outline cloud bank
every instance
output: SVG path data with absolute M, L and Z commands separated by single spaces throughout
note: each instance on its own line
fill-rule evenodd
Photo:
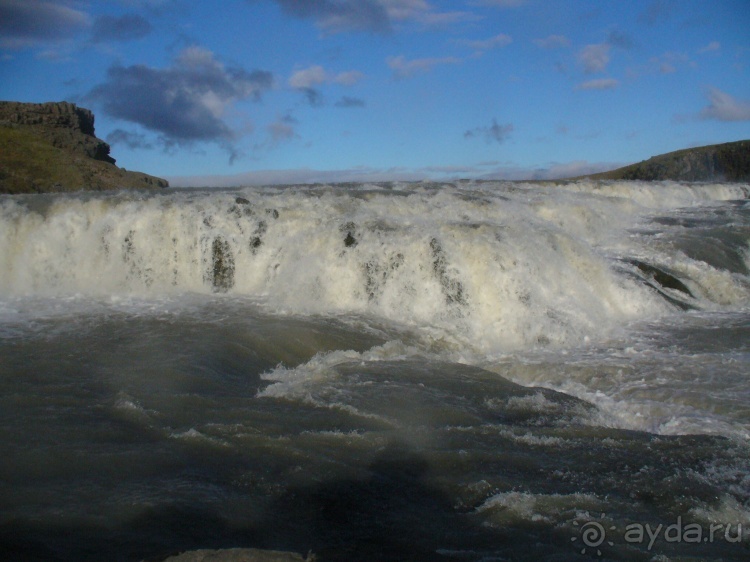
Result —
M 377 0 L 319 0 L 311 1 L 289 0 L 275 0 L 285 14 L 301 19 L 312 19 L 323 30 L 329 33 L 335 33 L 347 31 L 367 31 L 377 33 L 388 33 L 391 29 L 391 21 L 385 6 Z
M 270 72 L 259 70 L 249 72 L 241 68 L 226 67 L 216 59 L 211 51 L 197 47 L 190 47 L 181 52 L 171 67 L 161 69 L 140 65 L 125 67 L 116 64 L 108 69 L 106 81 L 96 86 L 86 95 L 86 99 L 99 104 L 107 115 L 138 124 L 160 135 L 164 146 L 185 145 L 197 141 L 217 142 L 232 152 L 232 142 L 237 135 L 223 120 L 224 112 L 237 101 L 249 98 L 257 99 L 273 85 L 273 78 Z
M 431 181 L 451 181 L 459 179 L 494 180 L 516 181 L 525 180 L 556 180 L 612 170 L 625 165 L 625 163 L 575 161 L 568 163 L 551 163 L 544 167 L 531 168 L 510 165 L 501 166 L 496 162 L 489 162 L 466 166 L 434 166 L 419 168 L 375 168 L 363 166 L 339 170 L 318 170 L 307 168 L 280 170 L 261 170 L 229 175 L 183 176 L 170 176 L 166 178 L 173 187 L 227 187 L 324 183 L 401 181 L 406 182 Z
M 426 0 L 273 0 L 285 14 L 300 19 L 311 19 L 325 34 L 332 34 L 348 32 L 366 32 L 378 34 L 391 34 L 395 24 L 411 21 L 424 25 L 433 26 L 473 20 L 476 16 L 463 11 L 442 12 L 437 10 Z
M 86 13 L 56 2 L 37 0 L 0 0 L 0 46 L 12 49 L 20 49 L 39 45 L 43 43 L 64 41 L 70 39 L 91 26 L 91 19 Z

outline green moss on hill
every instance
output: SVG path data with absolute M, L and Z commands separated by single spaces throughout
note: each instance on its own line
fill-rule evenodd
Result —
M 167 182 L 138 172 L 127 172 L 110 163 L 89 158 L 72 150 L 56 147 L 34 134 L 18 129 L 0 127 L 0 193 L 16 194 L 21 193 L 36 193 L 56 191 L 101 190 L 127 188 L 148 188 L 167 187 Z
M 83 176 L 78 168 L 72 163 L 70 154 L 65 150 L 55 147 L 31 134 L 19 130 L 0 128 L 0 153 L 2 153 L 2 164 L 0 168 L 0 191 L 6 193 L 43 192 L 55 190 L 65 186 L 84 185 Z
M 63 191 L 153 188 L 168 187 L 166 180 L 138 172 L 130 172 L 116 166 L 109 154 L 109 145 L 93 136 L 93 113 L 65 102 L 44 104 L 25 104 L 14 102 L 0 102 L 0 193 L 12 194 Z

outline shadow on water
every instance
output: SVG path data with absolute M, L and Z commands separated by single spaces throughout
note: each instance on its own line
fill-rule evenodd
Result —
M 310 486 L 291 488 L 269 504 L 255 523 L 238 526 L 221 514 L 198 507 L 179 505 L 152 507 L 120 528 L 76 524 L 52 526 L 33 521 L 11 522 L 0 527 L 0 559 L 25 561 L 142 560 L 157 561 L 186 550 L 249 547 L 314 553 L 319 561 L 368 560 L 557 560 L 586 559 L 570 548 L 568 535 L 562 535 L 551 526 L 519 526 L 500 529 L 483 526 L 467 512 L 455 508 L 449 496 L 429 482 L 430 468 L 424 457 L 401 443 L 394 443 L 384 449 L 368 467 L 367 476 L 362 479 L 341 479 Z
M 465 515 L 456 511 L 447 495 L 427 482 L 429 467 L 423 456 L 398 443 L 390 446 L 377 457 L 369 467 L 370 476 L 362 480 L 341 480 L 325 483 L 315 487 L 293 490 L 275 502 L 268 513 L 266 535 L 274 543 L 291 544 L 296 551 L 309 548 L 324 560 L 443 560 L 451 557 L 437 554 L 436 550 L 493 550 L 508 538 L 477 526 Z

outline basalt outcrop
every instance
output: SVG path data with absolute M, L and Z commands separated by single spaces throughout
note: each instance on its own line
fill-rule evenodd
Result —
M 28 103 L 6 101 L 0 103 L 0 193 L 33 193 L 59 191 L 96 190 L 168 187 L 168 182 L 163 179 L 138 172 L 127 171 L 115 165 L 115 159 L 110 156 L 110 145 L 95 136 L 94 125 L 95 117 L 91 111 L 68 102 Z

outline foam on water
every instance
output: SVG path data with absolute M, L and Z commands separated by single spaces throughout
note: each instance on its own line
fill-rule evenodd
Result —
M 746 545 L 716 544 L 629 544 L 623 532 L 635 521 L 666 527 L 678 519 L 706 524 L 748 524 L 750 373 L 750 209 L 747 186 L 723 184 L 581 183 L 536 185 L 481 183 L 330 186 L 230 190 L 0 197 L 0 417 L 5 431 L 1 485 L 6 508 L 0 521 L 0 548 L 20 559 L 57 550 L 76 560 L 99 551 L 111 558 L 153 559 L 187 547 L 260 541 L 336 560 L 365 559 L 575 559 L 585 546 L 583 530 L 599 525 L 608 533 L 601 556 L 638 561 L 660 557 L 727 560 L 747 553 Z
M 441 185 L 421 184 L 330 186 L 229 190 L 0 197 L 0 314 L 3 334 L 11 338 L 26 319 L 48 331 L 51 318 L 68 317 L 75 325 L 92 314 L 118 312 L 155 317 L 204 313 L 205 299 L 226 296 L 226 310 L 236 307 L 236 299 L 246 299 L 274 314 L 363 318 L 363 327 L 386 321 L 391 342 L 362 353 L 342 350 L 320 355 L 301 365 L 270 370 L 261 397 L 292 396 L 361 415 L 372 415 L 312 389 L 317 385 L 332 389 L 337 364 L 412 359 L 423 356 L 442 361 L 482 365 L 521 384 L 547 386 L 598 405 L 599 417 L 578 416 L 592 423 L 665 434 L 712 433 L 748 438 L 750 424 L 733 416 L 732 398 L 745 400 L 742 377 L 748 358 L 704 357 L 685 361 L 685 349 L 672 358 L 647 346 L 616 343 L 633 337 L 627 326 L 664 321 L 688 308 L 715 315 L 738 310 L 741 318 L 750 303 L 750 227 L 748 203 L 729 203 L 748 198 L 748 186 L 736 184 L 695 184 L 628 182 L 579 182 L 554 185 L 463 183 Z M 507 370 L 507 353 L 522 353 Z M 680 365 L 664 382 L 665 365 Z M 585 347 L 592 347 L 593 365 L 587 365 Z M 601 354 L 608 344 L 614 351 L 603 363 Z M 550 360 L 532 356 L 549 348 Z M 567 368 L 556 368 L 563 352 Z M 710 398 L 703 392 L 707 384 L 714 388 Z
M 678 255 L 655 253 L 629 230 L 657 211 L 747 196 L 747 187 L 728 184 L 700 185 L 584 182 L 552 187 L 534 187 L 511 184 L 404 185 L 389 189 L 377 186 L 256 189 L 236 191 L 25 197 L 0 198 L 0 291 L 7 296 L 158 296 L 220 292 L 263 299 L 273 310 L 304 314 L 367 314 L 416 326 L 439 344 L 483 352 L 549 345 L 570 346 L 601 338 L 628 321 L 671 313 L 675 302 L 688 300 L 690 306 L 733 306 L 749 302 L 747 277 Z M 648 280 L 654 266 L 684 278 L 692 297 Z
M 606 502 L 592 494 L 533 494 L 522 492 L 508 492 L 493 495 L 477 508 L 477 511 L 487 517 L 490 525 L 500 525 L 518 521 L 545 522 L 556 522 L 569 519 L 578 511 L 601 511 L 606 508 Z

